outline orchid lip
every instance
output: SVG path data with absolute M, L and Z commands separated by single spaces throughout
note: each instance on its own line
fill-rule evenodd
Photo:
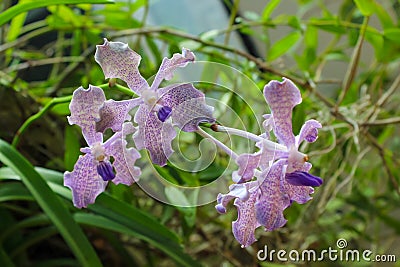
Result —
M 311 186 L 316 187 L 320 186 L 323 182 L 323 180 L 319 177 L 315 176 L 303 171 L 293 171 L 295 172 L 287 173 L 285 177 L 287 182 L 292 185 L 299 186 Z
M 100 161 L 98 165 L 97 166 L 97 171 L 104 181 L 109 181 L 114 179 L 115 178 L 115 174 L 113 170 L 113 168 L 110 162 L 106 161 Z
M 172 112 L 172 108 L 168 106 L 163 106 L 158 110 L 157 115 L 158 119 L 163 122 L 164 122 L 171 116 Z

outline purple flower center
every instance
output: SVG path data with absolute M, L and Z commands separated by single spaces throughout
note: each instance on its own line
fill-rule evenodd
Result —
M 157 115 L 159 120 L 163 122 L 164 122 L 170 117 L 172 112 L 172 108 L 167 106 L 163 106 L 158 110 Z
M 311 186 L 315 187 L 320 186 L 323 182 L 323 181 L 320 177 L 314 176 L 306 172 L 302 171 L 296 171 L 291 173 L 287 173 L 285 177 L 287 182 L 290 184 L 297 186 Z
M 115 178 L 115 174 L 113 170 L 113 168 L 110 162 L 100 161 L 98 165 L 97 166 L 97 171 L 104 181 L 109 181 Z

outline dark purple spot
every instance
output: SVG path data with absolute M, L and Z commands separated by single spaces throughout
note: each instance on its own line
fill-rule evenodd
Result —
M 172 108 L 167 106 L 164 106 L 160 108 L 157 113 L 158 119 L 163 122 L 164 122 L 170 117 L 172 112 Z
M 113 170 L 113 168 L 110 162 L 101 161 L 97 166 L 97 171 L 104 181 L 109 181 L 115 178 L 115 174 Z
M 312 128 L 314 129 L 311 129 L 309 133 L 307 134 L 305 138 L 307 142 L 311 142 L 309 143 L 315 142 L 318 136 L 318 132 L 316 128 Z
M 296 171 L 291 173 L 287 173 L 285 177 L 287 182 L 292 185 L 299 186 L 311 186 L 315 187 L 320 186 L 323 182 L 323 181 L 320 177 L 314 176 L 306 172 L 302 171 Z

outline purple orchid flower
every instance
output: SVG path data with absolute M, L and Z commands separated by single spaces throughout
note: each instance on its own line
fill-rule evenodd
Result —
M 165 165 L 169 156 L 173 153 L 171 142 L 177 136 L 173 126 L 177 126 L 184 131 L 189 132 L 196 131 L 200 122 L 213 122 L 214 118 L 212 116 L 213 108 L 205 104 L 205 96 L 191 84 L 176 84 L 168 86 L 164 88 L 159 88 L 162 81 L 172 79 L 174 70 L 179 67 L 183 67 L 195 60 L 194 54 L 187 49 L 183 49 L 181 54 L 174 54 L 172 58 L 164 58 L 151 86 L 150 87 L 146 81 L 140 74 L 138 68 L 141 58 L 137 53 L 130 49 L 128 45 L 121 42 L 110 42 L 105 39 L 104 44 L 97 46 L 95 57 L 96 62 L 101 66 L 106 78 L 117 78 L 121 79 L 127 83 L 128 87 L 141 97 L 131 100 L 135 102 L 120 109 L 122 121 L 126 119 L 127 114 L 134 106 L 138 105 L 139 107 L 135 115 L 134 120 L 138 125 L 138 130 L 134 136 L 135 145 L 139 149 L 148 149 L 152 162 L 161 166 Z M 96 130 L 103 131 L 106 129 L 104 126 L 98 126 Z M 97 124 L 103 124 L 103 115 Z M 108 108 L 112 109 L 114 106 L 110 105 Z
M 104 118 L 113 117 L 112 114 L 107 114 L 107 106 L 115 105 L 113 100 L 106 101 L 104 93 L 101 88 L 91 86 L 87 89 L 79 88 L 74 92 L 70 106 L 71 116 L 67 117 L 70 124 L 76 124 L 81 127 L 83 135 L 89 147 L 82 148 L 81 152 L 86 153 L 78 158 L 73 171 L 64 173 L 64 185 L 68 187 L 72 190 L 74 205 L 79 208 L 85 207 L 89 204 L 93 203 L 98 195 L 105 190 L 107 183 L 111 181 L 116 184 L 123 183 L 121 184 L 130 185 L 137 181 L 140 174 L 140 169 L 134 166 L 135 162 L 141 156 L 135 148 L 126 148 L 126 143 L 125 136 L 135 132 L 133 125 L 129 122 L 125 123 L 119 127 L 112 125 L 117 123 L 113 120 L 108 120 L 108 124 L 103 120 L 103 126 L 120 130 L 103 143 L 103 134 L 96 131 L 96 123 L 100 118 L 100 111 L 102 107 L 106 107 L 102 111 Z M 122 101 L 118 106 L 129 106 L 130 102 Z
M 272 81 L 265 86 L 264 95 L 270 107 L 272 114 L 264 115 L 265 120 L 263 124 L 266 132 L 260 136 L 260 140 L 256 145 L 261 149 L 253 154 L 242 154 L 235 160 L 240 168 L 231 175 L 235 184 L 231 185 L 227 194 L 218 194 L 216 208 L 218 212 L 225 213 L 228 202 L 235 198 L 234 204 L 238 210 L 238 219 L 231 224 L 234 236 L 243 247 L 247 247 L 256 241 L 254 234 L 255 229 L 263 225 L 266 231 L 272 231 L 285 225 L 286 221 L 282 213 L 294 201 L 303 204 L 312 198 L 310 196 L 314 191 L 313 187 L 322 185 L 322 179 L 308 173 L 312 166 L 308 161 L 308 156 L 298 151 L 299 146 L 302 141 L 315 142 L 318 135 L 318 128 L 322 127 L 318 121 L 314 120 L 306 121 L 302 127 L 298 136 L 294 136 L 292 129 L 292 109 L 302 101 L 299 89 L 289 80 L 284 78 L 283 82 Z M 269 140 L 269 133 L 271 129 L 280 143 L 275 143 Z M 254 176 L 257 180 L 252 180 Z

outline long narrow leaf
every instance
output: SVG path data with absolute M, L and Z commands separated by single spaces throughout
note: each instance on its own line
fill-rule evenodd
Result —
M 15 266 L 7 254 L 1 246 L 0 247 L 0 266 L 7 267 L 13 267 Z
M 0 161 L 11 168 L 15 173 L 19 175 L 22 181 L 36 200 L 39 205 L 55 225 L 63 237 L 82 266 L 100 266 L 102 265 L 96 253 L 81 229 L 77 223 L 73 219 L 71 215 L 54 192 L 50 188 L 40 175 L 26 159 L 6 142 L 0 139 Z
M 46 0 L 37 0 L 31 2 L 18 4 L 12 7 L 11 7 L 0 14 L 0 26 L 4 24 L 8 21 L 10 20 L 17 15 L 30 10 L 42 7 L 46 7 L 50 5 L 69 4 L 107 4 L 115 2 L 112 0 L 54 0 L 50 1 Z
M 128 229 L 126 233 L 137 238 L 144 240 L 163 251 L 178 263 L 184 266 L 199 266 L 199 264 L 186 254 L 183 251 L 179 244 L 179 238 L 171 231 L 157 220 L 146 213 L 136 208 L 116 199 L 105 193 L 103 193 L 96 199 L 96 203 L 87 208 L 96 213 L 99 219 L 99 224 L 97 227 L 108 229 L 119 232 L 124 229 Z M 72 197 L 70 190 L 62 185 L 63 174 L 59 172 L 43 168 L 36 167 L 36 171 L 46 178 L 51 189 L 59 195 L 71 201 Z M 0 168 L 0 180 L 5 178 L 12 179 L 18 179 L 18 176 L 7 168 Z M 109 222 L 108 227 L 113 227 L 113 229 L 104 227 L 104 222 Z

